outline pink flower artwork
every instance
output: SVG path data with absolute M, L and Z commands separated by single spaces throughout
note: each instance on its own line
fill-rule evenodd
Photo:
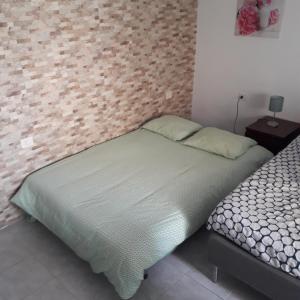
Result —
M 256 7 L 251 5 L 245 5 L 240 9 L 238 17 L 238 23 L 239 31 L 241 35 L 249 35 L 257 31 L 259 26 L 259 21 L 258 12 Z
M 236 22 L 236 34 L 244 36 L 268 36 L 272 37 L 279 33 L 280 29 L 280 23 L 281 13 L 283 6 L 283 2 L 286 0 L 238 0 L 238 10 Z

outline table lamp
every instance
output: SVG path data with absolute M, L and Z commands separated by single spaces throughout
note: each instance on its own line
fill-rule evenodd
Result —
M 273 112 L 274 114 L 273 120 L 267 122 L 267 125 L 275 128 L 279 126 L 279 124 L 276 120 L 276 113 L 281 112 L 282 112 L 283 109 L 284 97 L 280 96 L 271 96 L 270 101 L 269 107 L 269 111 Z

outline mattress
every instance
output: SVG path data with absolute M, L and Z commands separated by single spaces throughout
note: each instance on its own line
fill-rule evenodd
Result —
M 209 219 L 208 224 L 208 229 L 213 230 L 229 239 L 262 261 L 295 277 L 300 278 L 300 136 L 279 154 L 258 170 L 248 179 L 242 183 L 216 207 Z
M 122 298 L 127 299 L 134 295 L 143 279 L 144 271 L 168 254 L 205 223 L 209 215 L 220 200 L 224 197 L 243 180 L 271 157 L 271 153 L 259 146 L 255 146 L 237 160 L 231 160 L 183 145 L 146 130 L 141 129 L 96 146 L 37 171 L 28 177 L 11 201 L 41 222 L 69 246 L 80 257 L 89 263 L 95 273 L 104 273 Z

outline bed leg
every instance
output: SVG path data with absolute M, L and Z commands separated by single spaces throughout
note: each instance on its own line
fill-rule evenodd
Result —
M 213 264 L 212 271 L 212 281 L 215 283 L 219 282 L 218 281 L 218 267 L 214 265 Z
M 146 271 L 144 274 L 144 279 L 145 281 L 148 277 L 148 273 Z

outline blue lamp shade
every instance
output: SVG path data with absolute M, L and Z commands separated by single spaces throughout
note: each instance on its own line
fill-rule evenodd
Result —
M 280 96 L 271 96 L 270 100 L 269 109 L 270 111 L 275 113 L 280 112 L 282 112 L 283 108 L 284 101 L 284 97 Z

